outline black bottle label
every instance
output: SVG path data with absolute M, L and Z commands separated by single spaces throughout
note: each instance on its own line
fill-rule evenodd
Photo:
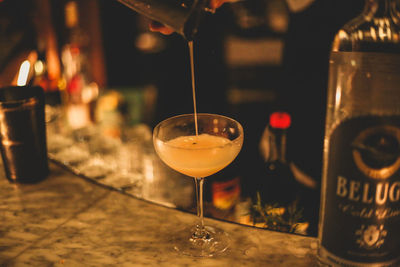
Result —
M 332 133 L 329 140 L 329 155 L 326 160 L 326 183 L 322 214 L 320 238 L 321 250 L 325 257 L 344 266 L 398 266 L 400 257 L 400 116 L 391 116 L 377 117 L 369 116 L 353 118 L 341 123 Z

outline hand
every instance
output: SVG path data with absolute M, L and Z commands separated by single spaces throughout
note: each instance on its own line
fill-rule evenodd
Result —
M 226 2 L 234 2 L 231 0 L 211 0 L 210 3 L 210 8 L 214 10 L 218 8 L 224 4 Z
M 159 32 L 165 35 L 169 35 L 173 33 L 174 31 L 174 30 L 160 23 L 155 21 L 151 21 L 149 27 L 150 31 L 157 32 Z M 218 8 L 224 4 L 226 2 L 235 1 L 233 0 L 211 0 L 210 3 L 210 8 L 214 10 Z
M 165 35 L 169 35 L 173 33 L 174 31 L 174 30 L 164 25 L 163 24 L 156 21 L 151 21 L 149 25 L 149 27 L 150 31 L 157 32 L 159 32 Z

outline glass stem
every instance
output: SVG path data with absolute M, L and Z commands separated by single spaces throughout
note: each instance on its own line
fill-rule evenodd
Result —
M 204 178 L 195 178 L 196 191 L 197 209 L 197 215 L 199 220 L 197 225 L 196 226 L 196 230 L 194 234 L 195 238 L 205 238 L 206 234 L 204 226 L 203 202 L 203 190 Z

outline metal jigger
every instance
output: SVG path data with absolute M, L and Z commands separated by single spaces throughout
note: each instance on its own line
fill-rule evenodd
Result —
M 161 23 L 171 28 L 176 32 L 183 36 L 188 41 L 192 40 L 196 34 L 198 25 L 203 14 L 207 12 L 214 12 L 208 8 L 209 0 L 133 0 L 116 0 L 141 14 L 153 20 Z

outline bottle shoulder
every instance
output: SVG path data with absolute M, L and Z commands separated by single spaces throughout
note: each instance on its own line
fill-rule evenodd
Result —
M 400 26 L 396 19 L 392 16 L 386 17 L 370 17 L 364 14 L 362 14 L 345 24 L 336 34 L 332 46 L 332 51 L 342 51 L 379 52 L 400 53 Z

